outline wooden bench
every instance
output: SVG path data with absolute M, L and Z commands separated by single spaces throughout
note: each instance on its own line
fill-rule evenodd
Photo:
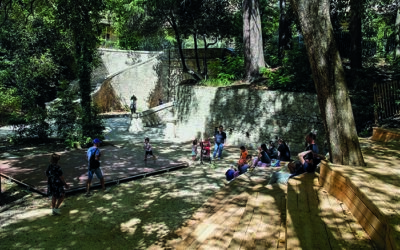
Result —
M 378 248 L 383 249 L 400 249 L 400 226 L 399 217 L 387 216 L 385 212 L 375 203 L 379 203 L 382 207 L 390 208 L 391 204 L 380 199 L 379 194 L 372 191 L 366 193 L 361 190 L 359 186 L 365 186 L 364 190 L 370 190 L 373 185 L 369 186 L 369 182 L 372 182 L 373 177 L 369 175 L 369 181 L 365 178 L 361 179 L 355 176 L 358 172 L 365 173 L 351 166 L 346 166 L 336 165 L 323 161 L 321 164 L 321 169 L 319 179 L 320 184 L 331 194 L 344 203 L 355 217 L 359 223 L 369 235 Z M 394 207 L 389 210 L 397 210 Z M 373 196 L 374 201 L 370 200 Z
M 373 249 L 372 243 L 367 235 L 343 205 L 325 191 L 318 183 L 318 177 L 314 174 L 306 173 L 289 180 L 287 190 L 287 213 L 286 236 L 286 249 Z

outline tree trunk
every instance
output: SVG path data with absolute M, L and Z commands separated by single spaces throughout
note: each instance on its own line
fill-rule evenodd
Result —
M 197 32 L 194 32 L 193 37 L 194 35 L 194 41 L 195 51 L 195 55 L 197 70 L 197 72 L 201 74 L 200 61 L 199 63 L 198 49 L 197 34 Z
M 286 10 L 286 0 L 281 0 L 279 1 L 280 5 L 280 10 L 279 31 L 279 40 L 278 57 L 281 61 L 282 60 L 284 56 L 284 50 L 290 49 L 291 32 L 289 28 L 290 24 L 287 17 Z
M 181 60 L 183 73 L 186 73 L 191 75 L 194 79 L 198 81 L 202 79 L 202 77 L 197 74 L 192 70 L 188 68 L 184 57 L 182 46 L 182 42 L 178 28 L 177 24 L 176 23 L 175 18 L 171 12 L 170 14 L 169 21 L 174 31 L 176 40 L 177 40 L 179 55 L 180 53 L 180 58 Z
M 363 10 L 363 6 L 362 0 L 350 0 L 351 16 L 350 26 L 351 42 L 351 48 L 350 57 L 351 69 L 362 69 L 362 31 L 361 14 Z
M 244 48 L 245 70 L 245 79 L 250 81 L 254 79 L 259 77 L 259 72 L 260 68 L 265 67 L 265 64 L 263 50 L 262 35 L 261 22 L 259 8 L 259 4 L 258 0 L 243 0 L 243 36 Z
M 319 105 L 327 136 L 327 140 L 329 147 L 330 159 L 334 164 L 345 165 L 354 165 L 363 166 L 364 162 L 359 143 L 346 82 L 341 60 L 334 38 L 333 30 L 330 18 L 330 9 L 329 0 L 291 0 L 294 11 L 298 15 L 310 63 L 312 70 L 313 78 L 317 92 Z
M 400 58 L 400 7 L 398 7 L 395 26 L 396 46 L 395 51 L 395 56 L 396 58 Z

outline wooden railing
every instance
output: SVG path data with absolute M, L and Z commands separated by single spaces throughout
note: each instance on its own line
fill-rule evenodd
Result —
M 393 82 L 379 83 L 374 83 L 374 91 L 375 113 L 375 122 L 377 123 L 381 120 L 395 115 L 400 113 L 400 81 L 391 81 Z

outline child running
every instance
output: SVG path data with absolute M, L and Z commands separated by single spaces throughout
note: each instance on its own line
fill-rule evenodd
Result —
M 197 156 L 198 150 L 198 142 L 196 138 L 194 141 L 193 139 L 192 148 L 192 161 L 195 161 Z
M 152 156 L 154 160 L 156 160 L 156 156 L 154 155 L 152 151 L 152 147 L 150 143 L 150 139 L 147 137 L 144 142 L 145 156 L 144 161 L 147 161 L 147 156 L 150 155 Z

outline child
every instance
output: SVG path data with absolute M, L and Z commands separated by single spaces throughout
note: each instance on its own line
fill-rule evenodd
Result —
M 227 182 L 228 181 L 230 181 L 237 177 L 239 175 L 239 171 L 236 170 L 233 166 L 232 164 L 230 168 L 230 169 L 227 170 L 225 174 Z
M 240 151 L 240 159 L 242 159 L 247 160 L 248 152 L 245 146 L 241 146 L 240 149 L 241 153 Z
M 210 138 L 206 138 L 203 142 L 203 151 L 204 149 L 203 155 L 210 155 L 210 151 L 211 147 Z
M 60 161 L 60 156 L 54 153 L 51 157 L 50 160 L 50 164 L 47 169 L 45 173 L 48 178 L 48 191 L 47 189 L 48 195 L 52 196 L 51 206 L 53 215 L 58 215 L 61 213 L 60 212 L 59 208 L 65 197 L 65 194 L 64 187 L 67 188 L 69 187 L 65 180 L 63 176 L 63 172 L 58 164 L 59 159 Z
M 150 144 L 150 140 L 149 138 L 145 138 L 144 145 L 145 152 L 145 156 L 144 161 L 147 161 L 147 156 L 150 155 L 152 156 L 154 160 L 156 160 L 156 156 L 154 154 L 153 156 L 152 148 Z
M 198 142 L 196 138 L 194 141 L 193 139 L 192 150 L 192 161 L 195 161 L 197 156 L 198 150 Z

